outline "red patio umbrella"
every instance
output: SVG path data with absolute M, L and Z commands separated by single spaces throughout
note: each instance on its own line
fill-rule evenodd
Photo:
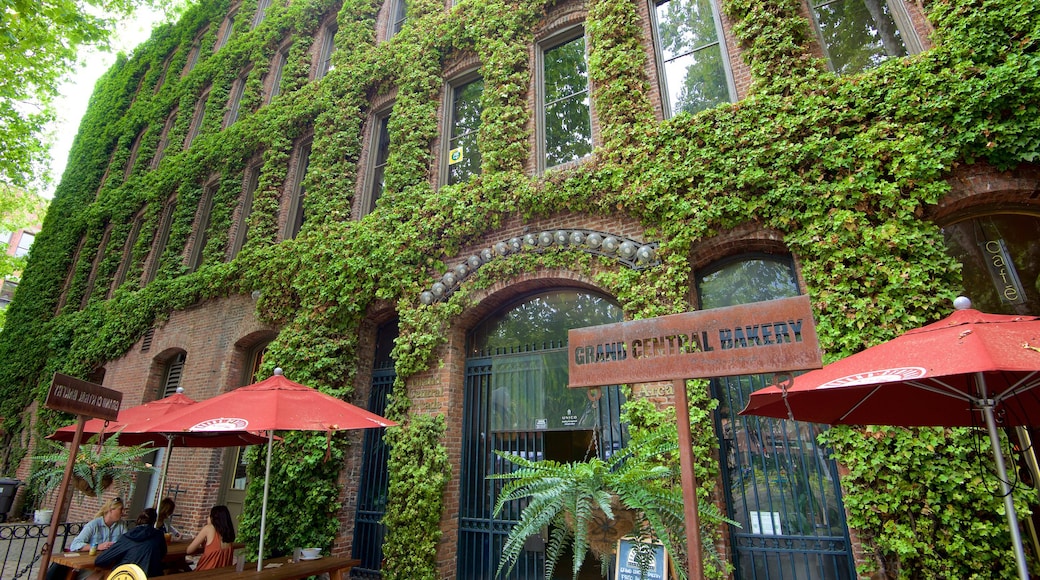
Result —
M 954 301 L 959 310 L 945 319 L 908 332 L 892 340 L 794 378 L 793 384 L 771 386 L 752 393 L 742 415 L 754 415 L 830 424 L 876 424 L 906 426 L 986 426 L 1002 488 L 1020 579 L 1029 580 L 1025 557 L 999 440 L 998 419 L 1001 426 L 1040 426 L 1040 317 L 985 314 L 972 309 L 966 297 Z
M 268 431 L 268 442 L 257 570 L 261 571 L 265 531 L 267 502 L 269 491 L 271 454 L 274 430 L 323 431 L 347 430 L 395 426 L 394 422 L 314 389 L 286 379 L 279 368 L 273 376 L 257 383 L 237 389 L 198 403 L 153 427 L 154 431 L 173 432 L 214 433 L 230 431 Z
M 150 443 L 157 448 L 165 445 L 166 451 L 163 457 L 163 466 L 155 500 L 156 505 L 165 488 L 170 456 L 174 447 L 219 448 L 263 444 L 268 438 L 245 431 L 213 432 L 159 432 L 152 429 L 156 424 L 181 412 L 198 403 L 179 391 L 170 396 L 137 406 L 120 410 L 116 421 L 107 421 L 95 418 L 85 422 L 83 434 L 88 437 L 98 434 L 116 436 L 120 445 L 130 446 Z M 60 428 L 46 438 L 71 443 L 76 431 L 77 423 Z

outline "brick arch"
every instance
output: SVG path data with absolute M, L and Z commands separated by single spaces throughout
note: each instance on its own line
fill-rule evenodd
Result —
M 158 399 L 160 396 L 160 389 L 164 380 L 167 366 L 175 357 L 182 354 L 186 356 L 188 352 L 184 349 L 179 347 L 171 347 L 165 349 L 154 356 L 151 361 L 144 391 L 144 399 L 142 403 Z
M 958 222 L 978 214 L 998 211 L 1005 213 L 1020 211 L 1040 212 L 1040 164 L 1024 164 L 1010 170 L 1001 171 L 985 162 L 956 168 L 946 180 L 951 189 L 936 205 L 928 208 L 925 216 L 942 225 Z
M 784 243 L 782 233 L 755 223 L 747 223 L 691 246 L 690 255 L 691 268 L 689 284 L 690 288 L 690 305 L 699 304 L 696 292 L 695 276 L 698 271 L 705 269 L 722 260 L 744 254 L 759 253 L 789 256 L 793 257 L 796 280 L 803 292 L 807 287 L 801 271 L 800 259 Z

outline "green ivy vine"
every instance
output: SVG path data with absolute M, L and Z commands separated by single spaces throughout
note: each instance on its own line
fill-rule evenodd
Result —
M 340 397 L 351 396 L 361 323 L 375 303 L 392 303 L 402 321 L 394 355 L 398 376 L 391 413 L 405 425 L 389 434 L 394 447 L 424 449 L 421 462 L 394 455 L 388 523 L 388 575 L 430 578 L 436 568 L 436 541 L 411 544 L 438 531 L 448 470 L 437 421 L 410 413 L 404 380 L 435 365 L 448 327 L 482 290 L 517 275 L 556 268 L 579 272 L 613 294 L 631 319 L 688 310 L 693 245 L 748 223 L 777 233 L 799 260 L 828 360 L 844 356 L 939 317 L 957 292 L 958 265 L 944 252 L 941 231 L 923 215 L 950 190 L 945 178 L 959 165 L 983 162 L 1003 170 L 1038 161 L 1040 150 L 1040 4 L 1018 0 L 932 0 L 927 6 L 934 47 L 913 57 L 892 59 L 865 73 L 839 78 L 812 54 L 810 25 L 795 0 L 724 0 L 751 77 L 751 92 L 739 102 L 658 122 L 649 98 L 648 59 L 635 1 L 588 0 L 585 24 L 593 105 L 601 132 L 592 157 L 564 170 L 530 176 L 532 112 L 527 104 L 535 30 L 557 3 L 462 0 L 449 9 L 432 0 L 409 2 L 408 25 L 390 40 L 376 39 L 377 0 L 310 0 L 271 4 L 259 26 L 250 30 L 256 0 L 244 0 L 229 43 L 214 53 L 214 41 L 231 0 L 198 3 L 176 24 L 162 26 L 130 56 L 121 58 L 99 82 L 0 339 L 0 415 L 4 416 L 0 465 L 11 473 L 25 455 L 31 403 L 41 400 L 54 370 L 81 376 L 126 353 L 147 329 L 177 311 L 207 300 L 260 291 L 256 315 L 281 329 L 268 352 L 292 377 Z M 829 441 L 851 473 L 843 479 L 850 520 L 873 558 L 863 568 L 895 570 L 903 577 L 968 577 L 980 570 L 1009 576 L 1001 550 L 968 548 L 1006 544 L 1002 523 L 992 518 L 990 490 L 950 483 L 970 471 L 963 433 L 832 430 Z M 511 219 L 550 221 L 566 214 L 635 221 L 659 244 L 660 266 L 638 272 L 569 249 L 517 254 L 485 265 L 445 302 L 421 307 L 418 296 L 434 276 Z M 329 546 L 337 530 L 297 515 L 302 496 L 336 510 L 336 461 L 345 451 L 345 439 L 288 437 L 274 467 L 282 482 L 270 500 L 273 551 L 301 542 Z M 432 179 L 444 68 L 474 56 L 484 83 L 480 132 L 482 172 L 465 183 L 436 188 Z M 372 214 L 352 219 L 364 125 L 374 97 L 394 94 L 386 190 Z M 279 242 L 278 210 L 294 145 L 314 131 L 304 204 L 306 223 L 296 239 Z M 263 161 L 244 248 L 230 263 L 224 259 L 244 170 L 257 157 Z M 219 175 L 202 264 L 190 273 L 181 260 L 204 186 Z M 334 68 L 317 82 L 310 80 L 311 52 L 327 15 L 336 13 Z M 170 233 L 153 282 L 140 283 L 166 199 L 176 199 Z M 279 95 L 266 104 L 264 85 L 275 55 L 291 39 Z M 221 129 L 231 87 L 249 65 L 238 122 Z M 201 131 L 189 150 L 182 150 L 196 101 L 209 88 Z M 892 452 L 919 471 L 872 472 L 866 466 Z M 697 399 L 705 412 L 694 420 L 706 458 L 710 456 L 710 400 Z M 924 522 L 946 543 L 943 554 L 909 537 Z M 917 492 L 931 494 L 880 519 L 871 513 Z M 110 292 L 129 241 L 133 258 L 122 286 Z M 36 437 L 68 419 L 45 411 L 35 426 Z M 206 26 L 195 67 L 182 76 L 195 35 Z M 955 520 L 973 523 L 951 541 L 939 528 Z M 715 481 L 715 459 L 698 462 L 703 482 Z M 130 240 L 134 217 L 144 211 L 138 240 Z M 247 510 L 245 535 L 256 534 L 256 516 Z M 949 506 L 939 520 L 924 512 L 927 506 Z M 168 142 L 157 168 L 150 167 L 163 141 Z M 925 476 L 958 471 L 949 482 Z M 162 129 L 176 110 L 168 136 Z

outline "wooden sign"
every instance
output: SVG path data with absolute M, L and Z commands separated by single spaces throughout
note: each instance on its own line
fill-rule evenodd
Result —
M 109 420 L 116 420 L 120 409 L 123 393 L 92 383 L 59 373 L 55 373 L 45 403 L 46 408 L 84 416 L 93 417 Z
M 808 296 L 795 297 L 570 330 L 568 334 L 569 387 L 589 387 L 682 379 L 705 378 L 821 368 L 822 360 Z

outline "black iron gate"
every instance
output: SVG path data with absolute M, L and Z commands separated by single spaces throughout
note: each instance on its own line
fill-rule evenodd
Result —
M 498 451 L 521 456 L 532 460 L 551 459 L 559 461 L 581 460 L 590 451 L 603 458 L 623 446 L 626 435 L 618 419 L 622 398 L 617 386 L 602 389 L 603 395 L 597 403 L 591 403 L 585 411 L 594 414 L 583 417 L 575 412 L 576 423 L 573 427 L 526 430 L 494 428 L 495 406 L 499 404 L 491 386 L 494 365 L 527 364 L 520 355 L 519 360 L 503 357 L 470 359 L 467 364 L 460 504 L 458 559 L 458 580 L 489 580 L 495 577 L 505 539 L 513 525 L 519 521 L 523 506 L 520 501 L 507 504 L 496 518 L 493 513 L 503 482 L 486 479 L 488 475 L 506 472 L 513 465 L 493 453 Z M 530 538 L 512 574 L 501 577 L 513 580 L 542 580 L 544 576 L 544 541 L 540 538 Z M 566 356 L 564 348 L 542 354 Z M 586 390 L 575 391 L 586 397 Z M 571 577 L 567 567 L 565 577 Z
M 352 557 L 361 560 L 361 564 L 351 570 L 351 578 L 381 579 L 382 547 L 386 529 L 381 521 L 386 509 L 388 482 L 388 472 L 387 463 L 389 450 L 383 438 L 386 429 L 365 429 L 362 462 L 361 479 L 359 487 L 352 552 Z M 396 376 L 393 361 L 390 357 L 393 341 L 397 334 L 397 322 L 380 328 L 377 337 L 377 349 L 367 410 L 380 415 L 384 415 Z
M 836 466 L 815 440 L 823 426 L 807 423 L 737 415 L 751 392 L 768 384 L 763 376 L 742 376 L 712 380 L 713 395 L 721 401 L 716 416 L 716 427 L 720 437 L 723 479 L 729 516 L 741 523 L 742 528 L 731 527 L 731 544 L 736 553 L 734 578 L 745 580 L 850 580 L 856 577 L 842 504 Z

